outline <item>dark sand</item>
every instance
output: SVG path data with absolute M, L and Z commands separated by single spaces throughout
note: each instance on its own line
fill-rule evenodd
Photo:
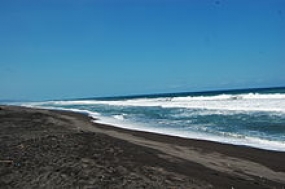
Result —
M 92 123 L 87 116 L 70 112 L 45 110 L 39 110 L 9 106 L 0 106 L 0 188 L 94 188 L 128 188 L 132 189 L 141 188 L 190 188 L 246 189 L 279 188 L 285 188 L 285 153 L 268 151 L 204 141 L 192 140 L 143 132 L 138 132 L 121 129 L 110 126 Z

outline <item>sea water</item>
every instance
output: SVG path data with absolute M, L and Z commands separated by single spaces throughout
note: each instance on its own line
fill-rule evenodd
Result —
M 157 95 L 148 95 L 121 97 L 80 99 L 70 100 L 61 100 L 40 102 L 26 103 L 22 105 L 45 108 L 69 110 L 88 114 L 95 118 L 97 122 L 114 125 L 115 126 L 129 129 L 152 132 L 194 139 L 208 140 L 217 142 L 248 146 L 258 148 L 280 151 L 285 151 L 285 88 L 272 88 L 268 89 L 253 89 L 239 90 L 217 91 L 193 93 L 181 93 Z

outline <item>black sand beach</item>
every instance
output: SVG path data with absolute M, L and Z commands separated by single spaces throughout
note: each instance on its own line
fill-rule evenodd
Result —
M 88 116 L 71 112 L 46 110 L 39 110 L 21 107 L 9 106 L 0 106 L 0 188 L 95 188 L 162 188 L 181 188 L 190 189 L 199 188 L 240 189 L 285 188 L 285 153 L 255 149 L 246 147 L 222 144 L 211 142 L 185 139 L 143 132 L 130 131 L 106 125 L 92 123 Z

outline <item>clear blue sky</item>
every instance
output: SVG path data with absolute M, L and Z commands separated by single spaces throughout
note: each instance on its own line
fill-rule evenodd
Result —
M 33 100 L 138 94 L 208 90 L 234 88 L 285 86 L 285 0 L 279 0 L 163 0 L 82 0 L 78 1 L 68 0 L 0 0 L 0 99 L 28 99 Z

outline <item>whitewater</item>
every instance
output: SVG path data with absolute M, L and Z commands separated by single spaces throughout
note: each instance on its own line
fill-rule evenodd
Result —
M 285 88 L 275 88 L 273 89 L 254 89 L 192 93 L 136 96 L 123 97 L 79 99 L 73 100 L 61 100 L 38 102 L 27 102 L 20 104 L 25 106 L 41 108 L 68 110 L 87 114 L 95 119 L 96 122 L 133 130 L 145 131 L 194 139 L 206 140 L 237 145 L 241 145 L 270 150 L 285 151 Z

